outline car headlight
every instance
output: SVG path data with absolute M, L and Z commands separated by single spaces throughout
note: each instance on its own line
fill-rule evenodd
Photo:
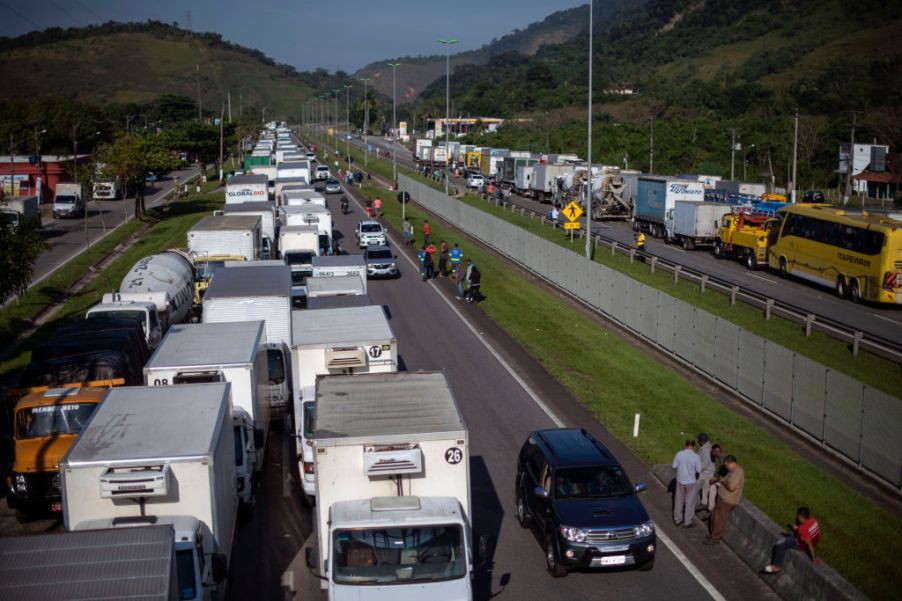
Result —
M 585 529 L 566 526 L 561 526 L 559 530 L 562 536 L 567 540 L 573 542 L 585 542 L 587 534 Z
M 635 528 L 635 534 L 637 538 L 646 537 L 654 534 L 655 530 L 654 525 L 652 521 L 648 521 Z
M 17 492 L 22 493 L 27 493 L 27 484 L 25 476 L 22 474 L 17 474 L 15 478 L 16 488 Z

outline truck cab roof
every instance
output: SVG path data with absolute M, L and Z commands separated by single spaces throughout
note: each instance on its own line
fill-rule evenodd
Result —
M 365 499 L 337 502 L 330 509 L 330 522 L 333 529 L 384 527 L 392 523 L 402 523 L 409 528 L 420 524 L 427 525 L 453 520 L 463 524 L 464 518 L 460 503 L 455 497 L 441 496 L 418 497 L 414 496 L 402 496 L 400 497 L 375 497 L 371 499 Z

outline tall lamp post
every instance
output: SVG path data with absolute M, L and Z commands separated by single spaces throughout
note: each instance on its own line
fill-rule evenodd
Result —
M 365 114 L 364 125 L 364 135 L 365 157 L 365 167 L 368 167 L 368 134 L 369 112 L 369 107 L 367 91 L 367 85 L 371 78 L 362 78 L 360 79 L 364 84 L 364 110 Z
M 348 172 L 350 175 L 351 169 L 351 161 L 349 147 L 351 134 L 350 133 L 349 108 L 349 93 L 352 86 L 350 85 L 345 85 L 344 88 L 346 92 L 346 157 L 348 165 Z
M 444 45 L 446 49 L 446 117 L 445 121 L 446 145 L 446 163 L 444 171 L 445 175 L 444 181 L 445 193 L 447 195 L 449 191 L 449 182 L 448 155 L 450 144 L 450 51 L 450 47 L 455 44 L 459 43 L 459 39 L 437 39 L 438 43 Z
M 338 143 L 338 131 L 337 124 L 339 119 L 338 116 L 338 96 L 341 89 L 334 89 L 333 91 L 335 104 L 334 123 L 333 130 L 333 134 L 335 138 L 335 152 L 337 157 L 339 152 Z
M 398 130 L 397 114 L 396 109 L 396 76 L 397 68 L 402 64 L 398 63 L 387 63 L 387 65 L 393 69 L 393 117 L 392 124 L 393 132 L 391 138 L 392 151 L 393 169 L 393 187 L 397 182 L 396 146 L 397 145 L 396 138 Z M 402 204 L 402 213 L 403 211 L 403 203 Z
M 588 169 L 587 176 L 588 180 L 587 185 L 586 208 L 586 240 L 585 253 L 587 258 L 591 260 L 591 245 L 592 197 L 592 133 L 593 101 L 593 8 L 594 1 L 590 0 L 589 5 L 589 33 L 588 56 L 588 107 L 587 114 L 587 155 Z

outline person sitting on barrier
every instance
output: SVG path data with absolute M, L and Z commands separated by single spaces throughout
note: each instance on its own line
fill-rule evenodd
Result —
M 781 567 L 784 561 L 786 552 L 792 550 L 798 550 L 806 553 L 814 564 L 820 563 L 816 556 L 816 548 L 820 539 L 819 521 L 811 515 L 810 508 L 802 506 L 798 508 L 794 524 L 790 524 L 791 533 L 784 533 L 783 537 L 773 546 L 771 563 L 762 570 L 764 574 L 775 574 L 781 571 Z

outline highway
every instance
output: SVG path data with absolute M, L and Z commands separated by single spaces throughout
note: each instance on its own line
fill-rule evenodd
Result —
M 41 232 L 49 247 L 37 260 L 35 265 L 33 285 L 68 261 L 86 246 L 86 241 L 90 244 L 95 243 L 107 233 L 125 222 L 126 218 L 133 219 L 135 199 L 131 197 L 124 200 L 96 201 L 91 199 L 87 204 L 87 214 L 85 218 L 71 219 L 56 219 L 48 214 L 43 215 L 43 226 Z M 182 183 L 199 172 L 196 167 L 173 172 L 164 176 L 155 183 L 153 190 L 148 190 L 145 199 L 145 208 L 150 209 L 161 203 L 165 194 L 172 189 L 176 181 Z
M 667 244 L 660 240 L 647 236 L 646 252 L 662 259 L 734 284 L 781 302 L 793 305 L 809 313 L 837 322 L 864 333 L 865 337 L 872 337 L 895 341 L 902 340 L 902 306 L 879 306 L 875 304 L 857 304 L 837 298 L 831 290 L 794 278 L 783 280 L 776 273 L 767 269 L 751 272 L 735 260 L 716 260 L 708 250 L 687 251 L 678 246 Z M 626 246 L 633 245 L 633 233 L 628 222 L 593 222 L 593 231 Z M 545 214 L 550 209 L 549 205 L 512 194 L 508 199 L 515 204 Z M 396 145 L 398 165 L 416 168 L 408 149 Z M 392 146 L 380 137 L 370 137 L 367 142 L 385 152 L 391 152 Z M 466 188 L 466 180 L 452 178 L 455 186 L 459 189 Z M 352 139 L 353 145 L 363 148 L 362 140 Z
M 633 597 L 648 599 L 774 599 L 773 593 L 727 549 L 702 546 L 703 529 L 683 530 L 671 525 L 669 495 L 647 473 L 647 467 L 603 429 L 548 373 L 482 314 L 478 307 L 453 301 L 450 281 L 425 283 L 420 281 L 410 252 L 396 246 L 402 275 L 398 280 L 369 281 L 369 293 L 374 303 L 385 307 L 398 342 L 401 370 L 446 370 L 470 432 L 474 539 L 485 533 L 491 537 L 489 567 L 475 582 L 476 599 L 486 600 L 496 595 L 506 599 L 595 599 Z M 545 569 L 543 553 L 533 533 L 519 527 L 515 516 L 514 481 L 517 454 L 529 431 L 561 424 L 586 427 L 598 436 L 617 454 L 634 480 L 646 480 L 650 487 L 641 499 L 664 534 L 659 537 L 657 561 L 653 571 L 576 572 L 564 579 L 552 579 Z M 230 599 L 324 599 L 318 582 L 304 566 L 304 546 L 313 546 L 311 512 L 301 505 L 292 451 L 294 442 L 277 430 L 268 447 L 268 466 L 252 523 L 240 528 L 233 562 Z M 345 217 L 337 208 L 338 195 L 328 197 L 337 237 L 346 251 L 356 254 L 352 231 L 362 214 L 361 206 L 352 202 L 353 212 Z M 680 558 L 662 540 L 665 536 L 681 549 Z M 284 594 L 283 585 L 294 588 L 296 595 Z

